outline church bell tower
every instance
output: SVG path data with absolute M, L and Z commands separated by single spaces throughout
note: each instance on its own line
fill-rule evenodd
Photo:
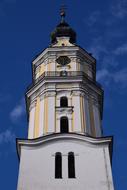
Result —
M 112 137 L 104 137 L 102 131 L 103 99 L 103 91 L 101 85 L 96 80 L 96 60 L 85 50 L 76 44 L 76 33 L 65 20 L 65 12 L 63 8 L 61 11 L 61 20 L 54 30 L 51 34 L 51 42 L 50 46 L 40 53 L 32 62 L 32 84 L 27 88 L 26 97 L 27 116 L 29 125 L 28 130 L 28 139 L 17 139 L 17 148 L 20 161 L 18 184 L 17 190 L 84 190 L 114 190 L 111 170 L 112 144 Z

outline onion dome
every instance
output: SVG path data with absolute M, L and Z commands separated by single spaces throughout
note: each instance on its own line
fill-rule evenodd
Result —
M 57 25 L 55 29 L 51 34 L 51 43 L 53 44 L 57 42 L 57 37 L 69 37 L 70 39 L 70 41 L 69 39 L 70 43 L 76 43 L 76 32 L 71 28 L 67 22 L 65 22 L 65 16 L 66 16 L 64 8 L 63 10 L 62 8 L 60 13 L 61 17 L 61 21 L 60 24 Z

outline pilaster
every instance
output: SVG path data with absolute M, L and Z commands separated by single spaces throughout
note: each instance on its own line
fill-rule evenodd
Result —
M 30 104 L 29 113 L 29 126 L 28 135 L 28 139 L 33 139 L 34 137 L 34 130 L 35 118 L 35 114 L 36 100 L 35 100 Z

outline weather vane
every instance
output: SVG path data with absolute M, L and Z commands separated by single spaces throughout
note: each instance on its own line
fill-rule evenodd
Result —
M 62 5 L 60 9 L 61 21 L 62 22 L 64 22 L 64 19 L 66 15 L 66 6 L 64 5 Z

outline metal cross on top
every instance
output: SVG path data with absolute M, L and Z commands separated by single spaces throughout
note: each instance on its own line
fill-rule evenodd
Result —
M 66 15 L 66 6 L 64 5 L 62 5 L 60 9 L 61 21 L 62 22 L 64 22 L 64 19 Z

